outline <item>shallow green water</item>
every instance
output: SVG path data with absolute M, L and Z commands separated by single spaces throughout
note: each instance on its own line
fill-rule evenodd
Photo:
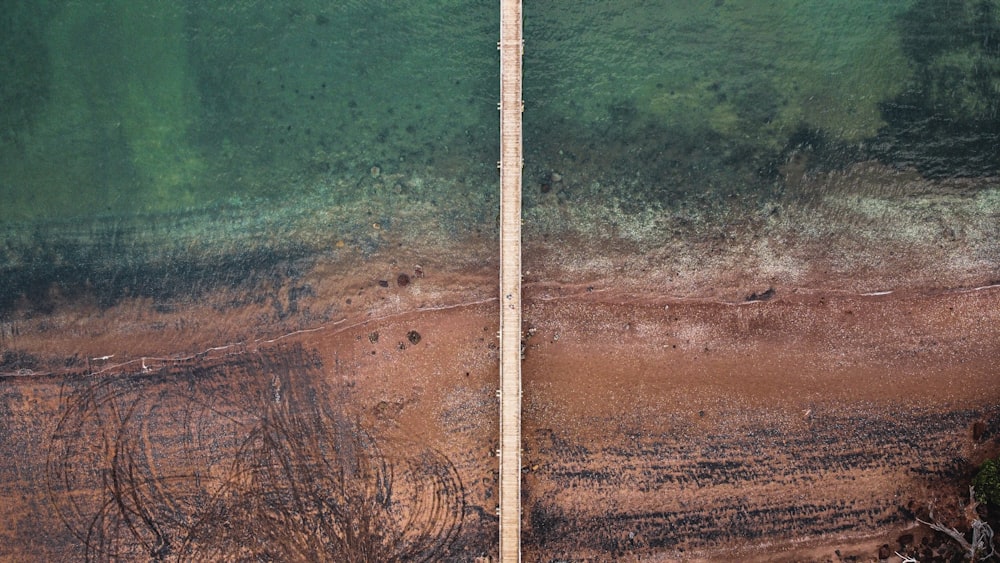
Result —
M 14 36 L 13 81 L 5 86 L 5 129 L 0 156 L 8 218 L 53 216 L 108 211 L 116 213 L 146 212 L 200 206 L 226 197 L 273 196 L 283 198 L 347 175 L 367 173 L 375 165 L 387 172 L 449 165 L 449 155 L 460 153 L 466 167 L 474 170 L 470 159 L 491 161 L 497 119 L 492 106 L 497 74 L 492 38 L 499 16 L 487 5 L 464 2 L 436 3 L 432 12 L 409 2 L 369 3 L 285 2 L 173 3 L 108 1 L 71 1 L 15 7 L 10 25 Z
M 14 5 L 6 17 L 5 50 L 9 55 L 5 76 L 0 153 L 6 219 L 110 212 L 145 212 L 204 205 L 225 197 L 287 196 L 378 167 L 385 172 L 428 172 L 441 177 L 474 176 L 489 191 L 489 169 L 496 157 L 497 7 L 487 2 L 438 2 L 428 6 L 410 2 L 186 2 L 52 1 Z M 711 145 L 728 154 L 728 166 L 744 166 L 740 159 L 775 157 L 798 132 L 812 131 L 836 142 L 861 143 L 876 138 L 888 125 L 885 105 L 907 92 L 925 98 L 944 120 L 987 117 L 996 128 L 996 91 L 1000 67 L 995 38 L 977 36 L 975 19 L 994 3 L 977 1 L 934 3 L 899 0 L 858 4 L 799 0 L 763 3 L 731 0 L 689 3 L 584 1 L 527 4 L 525 72 L 529 152 L 555 147 L 576 148 L 587 143 L 666 143 L 681 152 Z M 340 189 L 332 198 L 359 197 Z M 954 20 L 973 20 L 964 31 Z M 937 47 L 937 35 L 952 43 Z M 979 78 L 981 92 L 968 84 Z
M 353 223 L 393 225 L 401 210 L 420 206 L 455 234 L 473 222 L 492 227 L 497 189 L 498 8 L 494 2 L 317 1 L 164 2 L 124 0 L 43 0 L 5 6 L 3 21 L 4 80 L 0 90 L 0 186 L 6 247 L 2 265 L 8 273 L 51 259 L 46 240 L 71 246 L 112 224 L 131 232 L 152 232 L 140 255 L 184 235 L 219 248 L 250 231 L 265 232 L 271 244 L 317 246 L 331 241 L 315 234 L 316 217 L 286 231 L 276 227 L 329 208 L 349 237 Z M 558 200 L 602 205 L 613 200 L 627 214 L 697 198 L 775 200 L 783 195 L 786 163 L 801 153 L 809 156 L 805 172 L 828 170 L 874 160 L 934 177 L 988 178 L 1000 169 L 995 147 L 1000 136 L 1000 11 L 995 0 L 840 2 L 818 0 L 669 2 L 584 0 L 577 2 L 528 2 L 525 7 L 525 203 L 528 211 L 551 204 L 552 174 L 576 181 L 558 186 Z M 235 215 L 240 220 L 214 224 L 213 217 Z

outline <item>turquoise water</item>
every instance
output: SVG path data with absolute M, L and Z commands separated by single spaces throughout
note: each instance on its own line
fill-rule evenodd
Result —
M 995 2 L 926 2 L 898 1 L 853 3 L 792 0 L 762 3 L 730 0 L 692 3 L 632 2 L 586 2 L 526 7 L 526 51 L 527 148 L 542 175 L 546 161 L 560 161 L 558 151 L 577 153 L 576 160 L 605 160 L 613 171 L 606 183 L 644 167 L 648 185 L 634 186 L 622 196 L 667 201 L 710 185 L 741 183 L 738 190 L 767 191 L 768 178 L 795 151 L 806 145 L 830 165 L 873 159 L 945 177 L 996 175 L 1000 72 L 997 39 L 1000 26 Z M 694 175 L 700 186 L 682 179 Z
M 228 197 L 281 196 L 348 175 L 366 175 L 374 165 L 388 173 L 452 167 L 461 159 L 463 174 L 475 169 L 471 159 L 492 165 L 497 117 L 492 107 L 497 76 L 492 38 L 499 17 L 489 5 L 464 2 L 436 3 L 433 12 L 407 2 L 295 2 L 173 3 L 109 1 L 55 2 L 15 6 L 8 37 L 14 48 L 12 82 L 5 84 L 5 135 L 0 150 L 5 198 L 9 203 L 7 218 L 44 217 L 103 212 L 122 213 L 151 212 L 200 206 Z M 337 192 L 335 198 L 352 198 L 357 194 Z
M 5 303 L 54 271 L 45 267 L 55 261 L 107 261 L 123 250 L 99 241 L 131 239 L 132 261 L 174 260 L 180 250 L 213 257 L 248 241 L 280 254 L 294 247 L 306 252 L 345 240 L 370 250 L 378 244 L 359 235 L 359 225 L 399 226 L 403 209 L 440 223 L 443 236 L 461 235 L 474 223 L 492 228 L 497 188 L 498 9 L 494 3 L 452 0 L 440 2 L 199 2 L 45 0 L 5 8 L 3 40 L 5 80 L 0 88 L 0 181 L 6 249 L 0 264 L 13 282 Z M 665 2 L 586 0 L 525 5 L 525 203 L 528 216 L 570 202 L 609 207 L 626 215 L 702 200 L 780 201 L 799 179 L 866 161 L 916 171 L 928 178 L 971 178 L 990 188 L 1000 166 L 995 148 L 1000 137 L 1000 13 L 994 0 L 831 2 L 823 0 Z M 534 224 L 558 230 L 559 222 L 539 218 Z

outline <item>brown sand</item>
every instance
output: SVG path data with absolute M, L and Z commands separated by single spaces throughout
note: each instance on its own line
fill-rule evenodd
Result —
M 960 479 L 997 448 L 995 434 L 1000 414 L 1000 373 L 996 367 L 1000 289 L 930 295 L 799 295 L 777 288 L 769 301 L 749 303 L 697 302 L 650 296 L 640 304 L 632 297 L 622 300 L 596 289 L 576 296 L 535 302 L 525 314 L 533 321 L 525 363 L 525 424 L 528 560 L 589 557 L 612 558 L 655 555 L 664 559 L 772 560 L 781 553 L 794 560 L 833 560 L 835 548 L 847 554 L 857 541 L 872 538 L 889 541 L 932 501 L 941 508 L 963 498 Z M 973 441 L 972 424 L 986 420 L 992 441 Z M 857 548 L 866 559 L 875 553 L 864 544 Z
M 1000 449 L 1000 288 L 912 289 L 881 295 L 825 288 L 724 284 L 694 295 L 638 278 L 561 269 L 530 249 L 525 262 L 540 265 L 525 279 L 524 442 L 524 560 L 838 560 L 834 552 L 871 559 L 933 501 L 942 519 L 953 515 L 973 466 Z M 288 484 L 240 464 L 279 467 L 282 449 L 251 437 L 262 428 L 296 427 L 308 440 L 281 445 L 296 464 L 286 476 L 329 488 L 313 469 L 345 435 L 367 435 L 356 447 L 378 446 L 379 459 L 394 468 L 396 505 L 378 520 L 389 531 L 382 554 L 464 561 L 496 554 L 496 272 L 493 266 L 453 268 L 445 258 L 402 254 L 390 258 L 316 265 L 308 274 L 243 294 L 220 292 L 190 303 L 157 304 L 134 299 L 103 310 L 78 302 L 58 307 L 50 316 L 21 318 L 5 327 L 3 349 L 10 352 L 1 382 L 0 487 L 0 560 L 69 560 L 121 551 L 122 557 L 144 559 L 168 538 L 174 556 L 236 556 L 235 546 L 253 536 L 302 549 L 323 537 L 306 529 L 320 515 L 290 515 L 286 501 L 244 505 L 236 501 L 270 489 L 293 499 Z M 405 271 L 412 281 L 401 288 L 396 278 Z M 982 435 L 973 440 L 974 423 L 985 423 Z M 107 476 L 129 477 L 125 487 Z

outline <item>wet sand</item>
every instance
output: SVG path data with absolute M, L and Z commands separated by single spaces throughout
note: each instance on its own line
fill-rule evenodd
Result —
M 998 450 L 995 436 L 1000 416 L 1000 375 L 996 369 L 998 289 L 944 295 L 802 296 L 777 288 L 770 300 L 754 302 L 695 302 L 648 296 L 645 304 L 599 294 L 597 288 L 579 295 L 534 303 L 525 314 L 534 321 L 525 361 L 525 424 L 528 554 L 530 560 L 569 558 L 750 559 L 835 560 L 834 549 L 847 556 L 858 540 L 877 539 L 875 550 L 858 549 L 863 561 L 873 557 L 879 545 L 893 541 L 932 502 L 940 515 L 964 497 L 961 484 L 975 465 Z M 973 439 L 973 424 L 983 422 L 987 431 Z
M 347 460 L 359 482 L 379 484 L 378 474 L 357 467 L 393 467 L 393 510 L 372 520 L 390 531 L 374 540 L 383 555 L 461 561 L 496 555 L 497 318 L 494 265 L 452 267 L 443 254 L 400 254 L 333 265 L 320 260 L 294 279 L 278 279 L 245 295 L 221 291 L 195 303 L 160 304 L 128 299 L 109 309 L 67 304 L 45 317 L 24 318 L 5 330 L 3 456 L 1 484 L 4 560 L 67 559 L 122 550 L 122 556 L 142 558 L 169 539 L 171 556 L 260 555 L 240 542 L 258 536 L 293 553 L 355 549 L 308 532 L 309 514 L 295 516 L 294 491 L 282 479 L 310 482 L 318 491 L 337 487 L 314 470 L 348 436 L 364 436 L 352 451 L 377 451 L 376 464 Z M 870 560 L 881 543 L 892 543 L 932 501 L 939 516 L 953 515 L 973 466 L 997 451 L 1000 426 L 1000 288 L 907 289 L 885 294 L 780 286 L 716 286 L 699 296 L 671 294 L 641 278 L 592 275 L 586 278 L 548 262 L 525 279 L 524 440 L 525 560 L 733 560 L 837 560 L 834 551 Z M 299 428 L 287 435 L 310 439 L 267 443 L 260 428 Z M 279 499 L 239 504 L 266 489 Z M 107 478 L 128 476 L 128 487 Z
M 284 560 L 363 557 L 385 560 L 467 560 L 496 551 L 495 464 L 496 309 L 481 273 L 451 271 L 445 277 L 432 261 L 399 265 L 404 253 L 378 264 L 366 262 L 360 272 L 341 262 L 334 274 L 321 264 L 293 282 L 286 280 L 247 293 L 220 291 L 195 304 L 157 306 L 147 300 L 125 300 L 106 310 L 80 303 L 66 304 L 44 318 L 26 318 L 6 330 L 1 402 L 6 426 L 0 446 L 10 463 L 2 464 L 3 561 L 165 557 L 223 559 L 274 557 Z M 364 522 L 351 538 L 344 522 Z

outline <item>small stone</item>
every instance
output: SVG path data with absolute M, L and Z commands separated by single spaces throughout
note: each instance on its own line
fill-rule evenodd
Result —
M 388 280 L 378 280 L 378 284 L 379 286 L 384 288 L 389 286 L 389 284 Z
M 773 287 L 772 287 L 760 293 L 755 292 L 746 297 L 745 301 L 749 302 L 760 301 L 766 301 L 772 299 L 775 295 L 775 291 Z
M 563 176 L 557 172 L 553 172 L 551 175 L 551 179 L 552 183 L 557 183 L 562 181 L 563 180 Z
M 978 441 L 982 439 L 986 432 L 987 426 L 985 422 L 981 421 L 976 421 L 973 425 L 972 430 L 972 434 L 973 440 Z

